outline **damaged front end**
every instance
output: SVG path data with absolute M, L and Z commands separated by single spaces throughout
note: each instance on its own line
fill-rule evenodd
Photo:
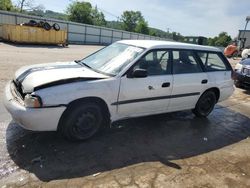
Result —
M 13 80 L 10 84 L 10 88 L 12 95 L 17 102 L 26 107 L 37 108 L 43 107 L 42 106 L 42 101 L 40 97 L 33 94 L 28 93 L 24 93 L 22 87 L 21 83 Z

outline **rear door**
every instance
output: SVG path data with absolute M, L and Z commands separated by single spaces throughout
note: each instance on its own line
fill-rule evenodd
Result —
M 173 57 L 172 61 L 173 65 L 173 87 L 171 99 L 169 106 L 169 111 L 176 111 L 181 110 L 190 109 L 194 108 L 200 96 L 208 87 L 208 78 L 207 74 L 203 71 L 202 66 L 199 60 L 194 51 L 190 50 L 172 50 Z
M 232 73 L 232 68 L 228 61 L 225 57 L 221 52 L 197 52 L 198 57 L 200 58 L 205 71 L 207 72 L 208 77 L 210 85 L 210 87 L 214 87 L 219 88 L 220 92 L 220 100 L 222 100 L 230 96 L 234 90 L 233 86 Z

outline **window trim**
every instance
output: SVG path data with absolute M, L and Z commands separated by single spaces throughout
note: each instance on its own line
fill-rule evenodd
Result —
M 200 62 L 204 68 L 204 72 L 216 72 L 227 71 L 231 71 L 233 70 L 229 62 L 226 58 L 222 53 L 222 52 L 211 51 L 195 50 L 195 52 L 200 61 Z M 226 68 L 225 70 L 207 70 L 204 64 L 203 63 L 203 62 L 198 54 L 199 52 L 202 53 L 207 53 L 206 62 L 207 62 L 209 54 L 214 54 L 218 55 L 218 56 L 224 64 Z
M 163 76 L 172 75 L 172 60 L 173 58 L 171 49 L 167 48 L 157 48 L 149 50 L 144 54 L 129 68 L 122 76 L 126 76 L 125 75 L 129 78 L 131 78 L 130 75 L 131 77 L 131 72 L 136 65 L 138 64 L 141 59 L 142 58 L 143 58 L 147 55 L 152 52 L 159 51 L 168 51 L 169 53 L 169 58 L 170 62 L 167 68 L 171 69 L 170 70 L 170 72 L 165 74 L 157 75 L 149 75 L 150 77 L 155 76 Z
M 171 62 L 172 66 L 171 66 L 172 68 L 171 73 L 172 71 L 172 75 L 176 75 L 187 74 L 198 74 L 203 73 L 205 72 L 205 68 L 202 62 L 199 57 L 196 57 L 199 55 L 194 52 L 197 50 L 189 49 L 171 49 L 172 57 Z M 188 51 L 192 52 L 195 60 L 198 66 L 200 67 L 201 71 L 199 72 L 181 73 L 174 73 L 173 66 L 174 68 L 173 61 L 173 51 Z
M 153 51 L 159 51 L 163 50 L 171 52 L 170 53 L 170 72 L 171 72 L 170 74 L 160 75 L 150 75 L 153 76 L 161 76 L 174 75 L 173 72 L 173 51 L 182 50 L 194 51 L 193 52 L 195 56 L 197 56 L 198 63 L 200 63 L 200 65 L 203 70 L 203 72 L 213 72 L 226 71 L 233 71 L 233 69 L 226 57 L 224 56 L 222 52 L 218 51 L 201 50 L 195 49 L 176 48 L 154 48 L 156 49 L 151 49 L 147 51 L 140 57 L 139 58 L 125 73 L 123 73 L 121 77 L 126 76 L 128 77 L 130 75 L 131 71 L 141 58 L 142 58 L 149 53 Z M 198 54 L 197 54 L 198 52 L 205 53 L 210 53 L 217 54 L 226 66 L 226 70 L 218 70 L 210 71 L 206 70 L 204 65 Z M 195 73 L 184 73 L 187 74 L 197 74 Z M 202 72 L 198 72 L 198 73 L 202 73 Z M 181 72 L 180 74 L 182 74 Z M 207 57 L 208 59 L 208 56 Z

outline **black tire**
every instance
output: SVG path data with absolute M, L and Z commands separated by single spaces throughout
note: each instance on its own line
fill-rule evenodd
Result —
M 75 141 L 86 140 L 90 138 L 98 132 L 102 126 L 104 118 L 103 115 L 101 107 L 98 104 L 94 103 L 78 103 L 78 105 L 74 105 L 68 108 L 66 112 L 63 116 L 60 121 L 58 131 L 65 137 L 70 140 Z
M 30 20 L 28 24 L 30 26 L 37 26 L 38 23 L 34 20 Z
M 44 22 L 43 24 L 43 28 L 48 31 L 51 29 L 51 25 L 47 22 Z
M 212 91 L 206 91 L 206 92 L 202 94 L 197 103 L 195 109 L 193 109 L 193 113 L 198 117 L 207 117 L 212 111 L 213 110 L 216 103 L 217 102 L 215 93 Z
M 54 23 L 52 27 L 55 29 L 53 30 L 59 31 L 60 29 L 60 28 L 59 24 L 55 23 Z

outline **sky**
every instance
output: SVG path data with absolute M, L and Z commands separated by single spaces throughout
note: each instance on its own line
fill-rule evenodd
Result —
M 244 29 L 246 16 L 250 16 L 250 0 L 149 0 L 85 0 L 102 10 L 105 16 L 106 20 L 116 20 L 121 15 L 123 11 L 128 10 L 140 11 L 148 23 L 150 27 L 154 27 L 165 31 L 169 30 L 171 32 L 178 32 L 185 36 L 198 36 L 213 37 L 219 34 L 220 32 L 225 31 L 233 37 L 237 37 L 239 29 Z M 71 0 L 33 0 L 35 4 L 42 4 L 46 9 L 59 12 L 65 12 L 67 5 L 73 1 Z M 248 28 L 250 30 L 250 22 Z

